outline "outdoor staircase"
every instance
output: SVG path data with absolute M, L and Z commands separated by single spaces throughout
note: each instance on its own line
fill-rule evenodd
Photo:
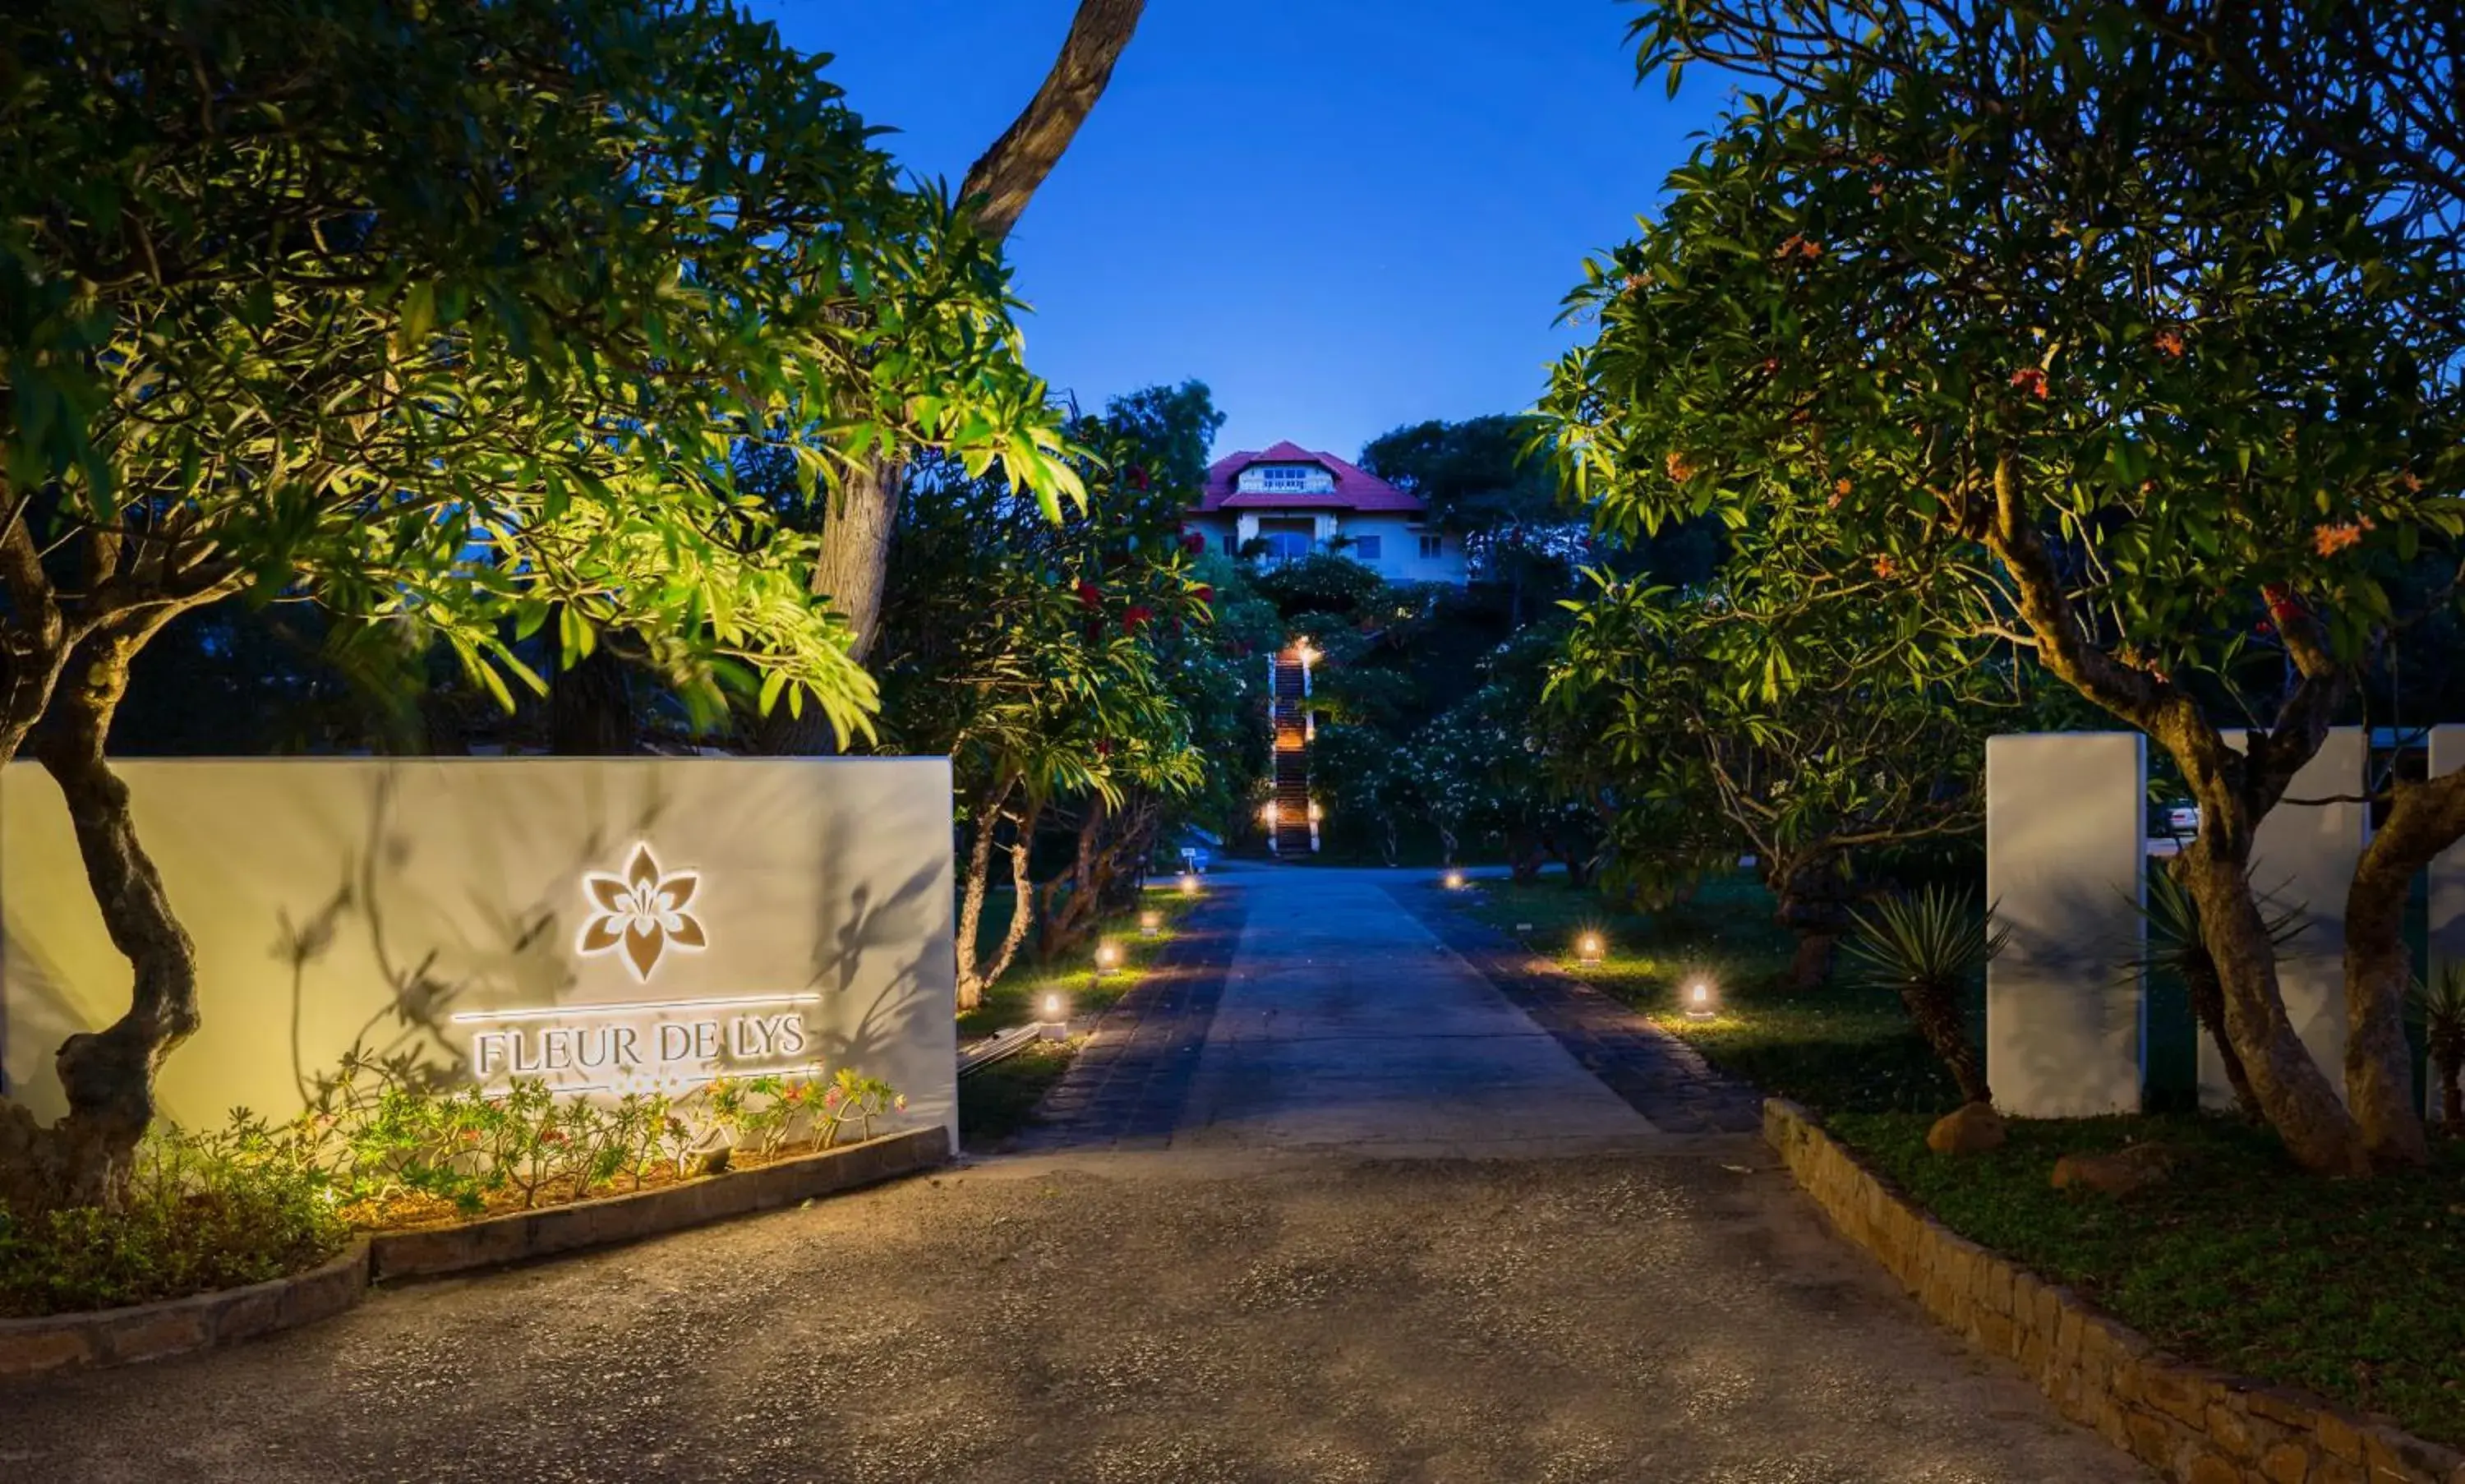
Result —
M 1270 724 L 1274 742 L 1274 823 L 1270 832 L 1271 846 L 1277 854 L 1308 853 L 1317 848 L 1317 832 L 1310 819 L 1308 744 L 1311 726 L 1309 716 L 1309 668 L 1298 648 L 1289 648 L 1273 657 Z

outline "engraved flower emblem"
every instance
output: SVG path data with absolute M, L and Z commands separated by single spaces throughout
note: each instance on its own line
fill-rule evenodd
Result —
M 622 876 L 593 872 L 585 875 L 583 886 L 600 911 L 585 924 L 576 947 L 586 957 L 622 949 L 637 979 L 645 982 L 669 946 L 697 951 L 708 945 L 700 919 L 685 911 L 699 885 L 698 872 L 664 874 L 646 844 L 637 846 Z

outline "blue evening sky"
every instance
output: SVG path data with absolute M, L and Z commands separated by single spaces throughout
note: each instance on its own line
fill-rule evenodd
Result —
M 1401 423 L 1522 410 L 1542 393 L 1547 365 L 1571 339 L 1552 321 L 1587 254 L 1625 239 L 1720 100 L 1720 85 L 1703 76 L 1673 104 L 1657 80 L 1637 88 L 1624 32 L 1633 8 L 1611 0 L 1153 0 L 1101 102 L 1010 238 L 1031 366 L 1090 406 L 1147 383 L 1203 379 L 1228 415 L 1217 452 L 1289 439 L 1351 457 L 1365 441 Z M 1069 25 L 1075 0 L 748 0 L 796 48 L 835 53 L 832 73 L 868 121 L 900 129 L 883 142 L 910 170 L 956 180 L 1034 91 Z

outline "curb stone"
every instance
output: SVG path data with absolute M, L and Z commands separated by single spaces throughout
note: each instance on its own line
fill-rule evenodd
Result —
M 2410 1435 L 2385 1418 L 2364 1416 L 2290 1387 L 2276 1386 L 2196 1365 L 2170 1355 L 2076 1295 L 1948 1230 L 1867 1169 L 1793 1101 L 1774 1097 L 1764 1103 L 1764 1136 L 1840 1235 L 1879 1261 L 1934 1319 L 1989 1354 L 2016 1362 L 2069 1419 L 2096 1430 L 2175 1484 L 2465 1484 L 2465 1454 Z

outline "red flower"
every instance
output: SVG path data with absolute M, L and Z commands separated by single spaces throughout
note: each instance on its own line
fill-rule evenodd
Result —
M 2266 620 L 2262 620 L 2254 626 L 2254 632 L 2257 637 L 2266 638 L 2273 636 L 2275 630 L 2274 626 Z
M 1147 490 L 1150 485 L 1149 476 L 1144 467 L 1139 465 L 1131 465 L 1127 471 L 1127 477 L 1133 488 L 1142 491 Z
M 1076 591 L 1077 599 L 1082 608 L 1093 609 L 1099 606 L 1101 598 L 1100 589 L 1090 581 L 1082 580 L 1077 586 Z
M 1183 536 L 1182 544 L 1185 550 L 1193 555 L 1203 554 L 1206 548 L 1206 538 L 1203 533 L 1191 532 Z
M 2272 615 L 2280 624 L 2302 614 L 2304 610 L 2298 600 L 2282 585 L 2269 584 L 2262 587 L 2262 596 Z
M 2159 331 L 2154 338 L 2154 343 L 2157 350 L 2170 358 L 2180 358 L 2185 354 L 2186 348 L 2185 339 L 2179 330 L 2170 327 Z
M 2022 367 L 2011 373 L 2010 386 L 2027 391 L 2039 399 L 2048 397 L 2048 385 L 2045 371 L 2036 367 Z
M 1211 606 L 1214 598 L 1214 589 L 1210 586 L 1202 585 L 1194 590 L 1194 596 L 1203 605 Z
M 1154 616 L 1151 609 L 1144 605 L 1132 605 L 1123 612 L 1122 621 L 1125 631 L 1134 633 Z
M 541 1136 L 541 1142 L 546 1144 L 560 1144 L 566 1141 L 567 1136 L 560 1130 L 550 1129 L 544 1132 Z

